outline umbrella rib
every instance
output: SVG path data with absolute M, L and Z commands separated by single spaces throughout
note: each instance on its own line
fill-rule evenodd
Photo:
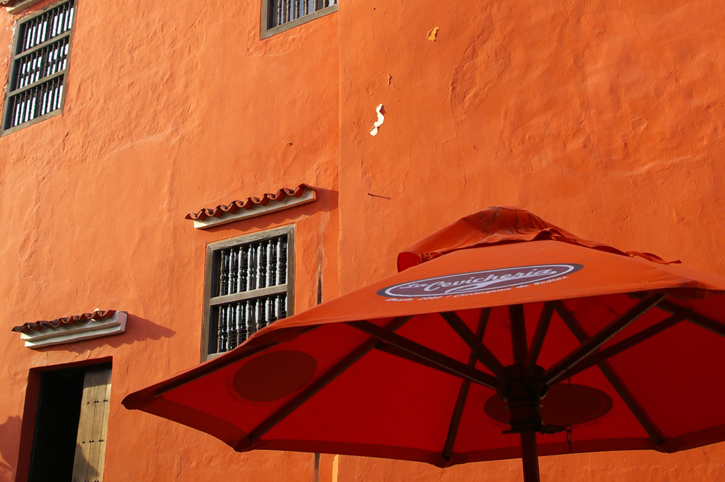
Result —
M 462 380 L 455 406 L 451 419 L 447 436 L 442 453 L 443 460 L 450 461 L 457 435 L 470 386 L 470 381 L 466 380 Z M 490 314 L 491 308 L 486 308 L 481 311 L 479 319 L 479 324 L 477 332 L 475 336 L 478 341 L 482 341 Z M 477 356 L 473 347 L 469 356 L 468 365 L 474 367 L 477 360 Z
M 718 335 L 725 336 L 725 325 L 699 313 L 692 311 L 688 316 L 688 321 L 696 325 L 706 329 Z M 672 314 L 677 313 L 685 308 L 669 300 L 665 300 L 657 307 Z M 641 296 L 636 294 L 629 295 L 636 298 L 641 298 Z
M 634 321 L 663 300 L 666 294 L 656 293 L 648 296 L 632 307 L 594 335 L 581 342 L 581 345 L 547 370 L 544 374 L 544 379 L 547 384 L 551 384 L 553 380 L 558 379 L 574 366 L 593 353 L 606 342 Z
M 692 312 L 689 310 L 683 310 L 652 326 L 604 350 L 594 353 L 582 360 L 567 372 L 551 381 L 551 386 L 557 383 L 567 376 L 572 376 L 585 370 L 634 346 L 674 326 L 680 322 L 688 318 Z
M 262 422 L 253 430 L 249 434 L 246 440 L 236 446 L 235 450 L 239 451 L 254 443 L 262 437 L 268 431 L 341 374 L 373 349 L 378 341 L 376 337 L 371 337 L 346 356 L 278 410 Z M 385 329 L 396 330 L 412 318 L 412 316 L 405 316 L 396 318 L 386 325 Z
M 599 369 L 605 376 L 649 436 L 653 443 L 658 445 L 664 443 L 665 439 L 661 432 L 628 390 L 620 378 L 607 362 L 603 361 L 598 364 Z M 561 301 L 555 301 L 555 307 L 556 311 L 580 343 L 584 343 L 589 338 L 587 334 L 574 317 L 563 304 Z
M 468 327 L 456 312 L 441 312 L 440 315 L 456 332 L 471 349 L 484 366 L 490 370 L 498 377 L 505 379 L 506 377 L 503 365 L 496 357 Z
M 378 350 L 389 354 L 412 362 L 447 374 L 458 378 L 462 378 L 470 381 L 477 376 L 473 374 L 467 375 L 462 375 L 459 370 L 449 367 L 445 367 L 419 355 L 415 354 L 393 345 L 387 343 L 381 340 L 374 346 Z M 475 380 L 476 383 L 482 383 L 481 381 Z
M 531 346 L 526 358 L 525 364 L 526 370 L 531 370 L 536 366 L 537 360 L 544 342 L 548 329 L 551 320 L 554 312 L 554 304 L 551 302 L 546 302 L 542 310 L 533 338 Z
M 710 331 L 721 336 L 725 336 L 725 326 L 722 324 L 708 317 L 699 314 L 695 312 L 691 312 L 687 320 L 694 324 Z M 675 307 L 679 306 L 674 303 L 671 304 Z
M 452 373 L 461 378 L 467 379 L 481 385 L 495 389 L 497 382 L 495 377 L 470 367 L 463 363 L 394 333 L 385 328 L 376 325 L 367 321 L 347 322 L 347 324 L 355 328 L 371 335 L 418 358 L 421 358 L 424 366 L 429 366 L 430 363 L 440 367 L 445 371 Z

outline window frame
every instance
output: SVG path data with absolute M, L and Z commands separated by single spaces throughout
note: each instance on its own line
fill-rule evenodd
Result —
M 68 73 L 70 69 L 70 60 L 77 16 L 78 0 L 59 0 L 37 11 L 22 17 L 16 21 L 14 30 L 9 68 L 4 95 L 4 100 L 0 122 L 0 136 L 4 136 L 52 117 L 59 115 L 63 112 L 67 91 Z M 66 58 L 66 67 L 62 70 L 49 75 L 33 83 L 18 89 L 11 90 L 14 79 L 17 73 L 18 63 L 18 58 L 41 49 L 50 44 L 57 41 L 64 36 L 68 36 L 68 52 Z M 31 90 L 45 83 L 54 78 L 62 78 L 61 84 L 62 90 L 58 108 L 30 120 L 11 127 L 6 127 L 9 123 L 11 96 L 16 95 L 21 92 Z M 23 24 L 27 23 L 53 9 L 72 1 L 72 22 L 69 30 L 45 42 L 35 46 L 22 53 L 18 53 L 21 33 Z
M 201 343 L 201 361 L 205 361 L 225 353 L 225 352 L 210 353 L 212 315 L 214 307 L 221 305 L 278 294 L 287 294 L 286 318 L 291 316 L 294 312 L 295 250 L 295 228 L 293 224 L 220 241 L 209 243 L 206 248 L 203 315 Z M 287 271 L 285 284 L 234 293 L 226 295 L 212 296 L 212 293 L 217 292 L 218 288 L 221 250 L 277 237 L 287 235 Z
M 261 40 L 265 39 L 319 18 L 338 11 L 338 2 L 330 6 L 324 7 L 311 13 L 274 27 L 270 27 L 270 12 L 273 6 L 273 0 L 261 0 Z

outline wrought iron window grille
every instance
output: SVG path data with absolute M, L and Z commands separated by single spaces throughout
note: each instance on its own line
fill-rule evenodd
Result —
M 338 6 L 338 0 L 262 0 L 262 38 L 266 38 L 273 35 L 336 11 Z
M 3 133 L 20 126 L 26 126 L 61 112 L 63 105 L 69 54 L 75 14 L 75 0 L 67 0 L 35 14 L 28 16 L 19 22 L 13 49 L 13 55 L 3 113 Z
M 234 349 L 255 332 L 275 321 L 290 316 L 293 307 L 294 233 L 292 226 L 273 230 L 211 244 L 207 247 L 207 270 L 205 288 L 205 314 L 202 359 Z

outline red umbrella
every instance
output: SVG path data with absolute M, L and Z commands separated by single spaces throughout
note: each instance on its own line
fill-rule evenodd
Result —
M 465 218 L 423 240 L 399 255 L 399 274 L 264 328 L 235 350 L 167 380 L 127 396 L 123 403 L 128 408 L 144 410 L 214 435 L 238 451 L 261 449 L 333 453 L 423 461 L 442 467 L 469 462 L 523 457 L 525 481 L 539 480 L 537 455 L 616 450 L 650 449 L 668 453 L 725 440 L 724 382 L 725 351 L 725 278 L 675 267 L 648 253 L 626 253 L 606 245 L 583 240 L 525 211 L 510 208 L 493 208 Z

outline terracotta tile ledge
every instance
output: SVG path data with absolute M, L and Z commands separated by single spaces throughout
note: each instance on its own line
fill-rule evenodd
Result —
M 21 334 L 21 340 L 25 342 L 25 346 L 31 348 L 37 348 L 75 342 L 88 339 L 118 334 L 125 332 L 127 313 L 122 311 L 110 310 L 96 310 L 91 312 L 59 318 L 48 321 L 38 321 L 17 326 L 11 330 Z
M 225 205 L 221 204 L 211 208 L 204 208 L 198 211 L 186 215 L 185 219 L 193 220 L 195 229 L 204 229 L 266 214 L 308 203 L 316 200 L 316 193 L 315 189 L 306 184 L 301 184 L 294 188 L 282 188 L 272 193 L 266 193 L 260 197 L 248 197 L 243 200 L 237 200 Z

